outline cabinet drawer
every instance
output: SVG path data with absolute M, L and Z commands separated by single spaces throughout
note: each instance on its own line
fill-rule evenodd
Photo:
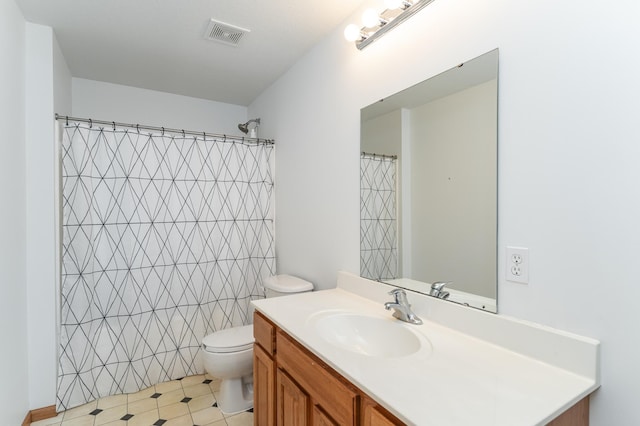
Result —
M 255 343 L 259 344 L 270 356 L 273 356 L 275 352 L 275 326 L 261 314 L 255 310 L 254 315 L 254 321 L 253 330 Z
M 279 367 L 287 371 L 309 394 L 314 402 L 330 410 L 331 417 L 340 425 L 351 425 L 356 424 L 356 419 L 358 395 L 354 389 L 348 386 L 336 377 L 337 373 L 292 340 L 280 330 L 277 330 L 277 362 Z

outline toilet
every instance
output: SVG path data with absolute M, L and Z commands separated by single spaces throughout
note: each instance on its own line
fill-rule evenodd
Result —
M 220 392 L 218 396 L 218 406 L 224 414 L 233 414 L 248 410 L 253 407 L 253 345 L 254 341 L 252 324 L 218 331 L 203 337 L 201 352 L 205 371 L 212 376 L 221 379 Z M 275 275 L 265 279 L 263 283 L 266 297 L 269 298 L 312 291 L 314 287 L 311 283 L 300 278 L 288 275 Z

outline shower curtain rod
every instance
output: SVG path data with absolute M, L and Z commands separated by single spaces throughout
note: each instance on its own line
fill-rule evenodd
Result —
M 222 134 L 218 134 L 205 132 L 200 132 L 185 130 L 145 125 L 122 123 L 120 122 L 97 120 L 60 115 L 56 113 L 55 115 L 55 119 L 64 121 L 68 124 L 69 121 L 89 123 L 90 127 L 94 124 L 113 126 L 114 130 L 116 126 L 121 127 L 126 127 L 135 129 L 139 132 L 142 128 L 144 130 L 159 131 L 163 133 L 170 133 L 186 135 L 200 136 L 216 138 L 220 138 L 258 144 L 262 143 L 274 145 L 274 140 L 270 139 L 249 138 L 247 137 Z
M 370 153 L 362 151 L 361 154 L 363 156 L 370 156 L 375 158 L 377 157 L 382 158 L 397 159 L 397 155 L 388 155 L 382 154 Z

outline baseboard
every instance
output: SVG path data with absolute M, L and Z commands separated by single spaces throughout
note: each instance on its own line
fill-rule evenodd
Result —
M 55 417 L 57 414 L 55 405 L 51 405 L 46 407 L 30 410 L 25 417 L 24 421 L 22 422 L 22 426 L 29 426 L 33 422 L 50 418 Z

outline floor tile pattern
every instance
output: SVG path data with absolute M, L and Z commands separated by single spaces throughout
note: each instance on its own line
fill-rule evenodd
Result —
M 253 410 L 225 417 L 217 405 L 217 396 L 219 392 L 220 381 L 208 375 L 197 375 L 158 384 L 132 394 L 109 396 L 60 413 L 54 418 L 33 422 L 31 426 L 201 426 L 253 426 Z

